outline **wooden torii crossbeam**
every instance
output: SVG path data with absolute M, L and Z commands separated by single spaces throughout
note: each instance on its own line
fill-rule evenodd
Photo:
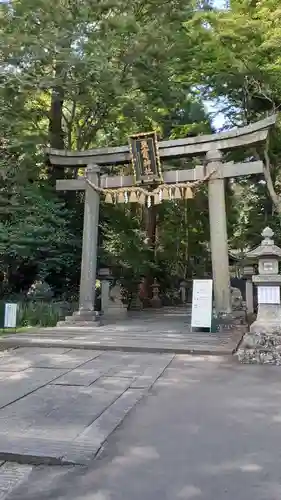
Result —
M 161 159 L 180 158 L 205 154 L 205 165 L 198 166 L 193 169 L 165 171 L 163 175 L 165 184 L 171 184 L 201 180 L 209 174 L 208 189 L 210 232 L 215 303 L 217 313 L 231 313 L 228 244 L 224 181 L 226 178 L 263 173 L 263 161 L 248 161 L 237 163 L 223 163 L 223 154 L 235 148 L 262 143 L 267 139 L 269 130 L 276 122 L 277 116 L 273 115 L 265 119 L 242 128 L 216 134 L 168 141 L 159 142 L 159 154 Z M 94 296 L 96 273 L 97 245 L 99 210 L 99 194 L 97 190 L 92 189 L 91 184 L 103 188 L 115 188 L 132 186 L 135 182 L 133 176 L 114 176 L 100 175 L 103 166 L 115 165 L 129 163 L 131 159 L 129 146 L 105 148 L 77 152 L 47 149 L 51 164 L 66 167 L 86 167 L 85 176 L 71 180 L 57 180 L 57 190 L 85 190 L 84 220 L 82 254 L 79 305 L 79 311 L 73 315 L 72 321 L 95 321 L 96 315 L 94 309 Z

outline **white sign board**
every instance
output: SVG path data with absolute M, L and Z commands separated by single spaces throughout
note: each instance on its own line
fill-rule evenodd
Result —
M 206 279 L 202 279 L 200 280 L 193 280 L 192 304 L 191 327 L 194 328 L 211 328 L 212 314 L 212 280 Z
M 16 328 L 17 312 L 17 304 L 13 303 L 6 303 L 5 306 L 4 326 L 4 328 Z
M 280 287 L 278 286 L 258 286 L 258 303 L 261 304 L 280 304 Z

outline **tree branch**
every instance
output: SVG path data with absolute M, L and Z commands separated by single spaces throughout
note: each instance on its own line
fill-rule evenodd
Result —
M 269 139 L 267 139 L 266 146 L 264 152 L 264 159 L 263 163 L 264 171 L 264 175 L 266 182 L 268 191 L 273 204 L 278 214 L 281 214 L 281 200 L 280 196 L 276 193 L 271 174 L 271 164 L 269 154 Z M 259 154 L 257 150 L 255 148 L 255 153 L 258 158 L 261 159 Z

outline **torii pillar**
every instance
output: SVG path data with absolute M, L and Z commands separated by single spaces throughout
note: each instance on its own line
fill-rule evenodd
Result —
M 208 172 L 214 172 L 208 182 L 209 224 L 210 222 L 210 236 L 212 263 L 212 268 L 214 288 L 214 294 L 216 309 L 219 314 L 226 314 L 231 312 L 230 278 L 229 277 L 229 252 L 228 245 L 227 224 L 225 194 L 225 175 L 224 166 L 222 162 L 222 153 L 218 150 L 212 150 L 206 153 L 207 166 Z
M 96 326 L 99 326 L 99 316 L 95 309 L 95 296 L 96 274 L 98 239 L 99 209 L 100 197 L 98 192 L 85 182 L 84 188 L 85 190 L 84 214 L 82 252 L 80 281 L 79 304 L 79 310 L 73 314 L 73 316 L 66 317 L 65 321 L 59 323 L 59 325 L 64 325 L 76 323 L 91 324 L 96 323 Z M 86 169 L 85 174 L 85 179 L 90 181 L 97 186 L 99 185 L 99 174 L 100 170 L 99 166 L 89 164 Z
M 83 236 L 81 268 L 79 306 L 79 310 L 78 315 L 82 318 L 88 318 L 93 319 L 95 296 L 96 271 L 98 240 L 99 207 L 100 201 L 99 193 L 86 184 L 85 189 L 84 214 Z M 99 185 L 99 174 L 100 168 L 96 165 L 89 165 L 86 169 L 86 176 L 94 185 Z

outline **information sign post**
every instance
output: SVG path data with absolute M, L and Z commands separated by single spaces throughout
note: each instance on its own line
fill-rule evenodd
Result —
M 209 279 L 193 280 L 192 303 L 191 325 L 191 329 L 196 328 L 208 328 L 211 332 L 212 316 L 212 303 L 213 281 Z
M 5 305 L 4 324 L 4 328 L 15 328 L 16 330 L 17 320 L 17 304 L 13 303 L 6 303 Z

